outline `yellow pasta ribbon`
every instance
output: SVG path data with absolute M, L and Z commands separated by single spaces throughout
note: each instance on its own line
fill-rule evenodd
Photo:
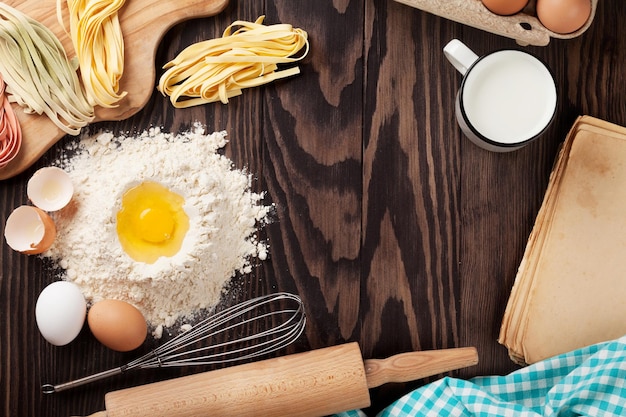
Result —
M 219 101 L 226 104 L 229 98 L 242 94 L 242 89 L 258 86 L 279 79 L 299 74 L 299 67 L 278 70 L 278 64 L 295 62 L 304 58 L 308 53 L 309 45 L 306 31 L 287 24 L 263 25 L 264 16 L 260 16 L 255 22 L 236 21 L 225 30 L 222 37 L 193 44 L 186 48 L 163 67 L 166 71 L 161 77 L 157 88 L 163 94 L 169 96 L 174 107 L 183 108 Z M 306 48 L 299 56 L 295 56 L 302 48 Z
M 70 34 L 78 60 L 84 87 L 91 104 L 109 108 L 116 107 L 119 101 L 125 96 L 126 92 L 119 93 L 120 88 L 119 83 L 124 71 L 124 40 L 118 17 L 118 12 L 123 6 L 126 0 L 67 0 L 69 12 Z
M 38 22 L 4 3 L 0 3 L 0 72 L 3 76 L 7 86 L 6 91 L 11 101 L 19 104 L 26 113 L 46 114 L 55 125 L 68 134 L 77 135 L 81 128 L 93 120 L 94 110 L 87 100 L 75 68 L 69 60 L 61 43 L 50 30 Z

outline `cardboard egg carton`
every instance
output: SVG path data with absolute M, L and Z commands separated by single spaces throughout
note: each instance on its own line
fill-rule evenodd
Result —
M 598 0 L 591 0 L 592 8 L 590 16 L 585 25 L 575 32 L 564 34 L 555 33 L 544 27 L 536 16 L 535 11 L 536 0 L 531 0 L 521 12 L 511 16 L 500 16 L 491 12 L 482 4 L 481 0 L 394 0 L 399 2 L 453 21 L 516 40 L 519 45 L 525 46 L 529 45 L 544 46 L 548 44 L 551 38 L 568 39 L 579 36 L 588 29 L 594 18 Z

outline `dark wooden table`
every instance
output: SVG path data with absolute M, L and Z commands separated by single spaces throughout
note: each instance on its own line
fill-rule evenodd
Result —
M 502 47 L 517 47 L 514 41 L 446 20 L 389 0 L 346 1 L 234 1 L 217 17 L 191 21 L 175 26 L 166 36 L 156 58 L 157 68 L 190 43 L 218 36 L 232 21 L 266 15 L 266 24 L 285 22 L 308 31 L 312 49 L 301 65 L 301 76 L 244 92 L 227 105 L 215 104 L 178 111 L 156 92 L 143 110 L 126 121 L 92 126 L 117 131 L 160 125 L 171 132 L 186 129 L 196 120 L 207 124 L 209 130 L 228 130 L 230 141 L 225 150 L 237 167 L 246 167 L 259 178 L 253 188 L 268 191 L 269 200 L 277 205 L 278 220 L 262 230 L 271 243 L 271 256 L 250 275 L 236 278 L 244 296 L 283 290 L 302 295 L 309 319 L 304 338 L 282 354 L 358 341 L 366 358 L 380 358 L 407 351 L 476 346 L 481 364 L 451 374 L 460 377 L 506 373 L 516 369 L 497 339 L 500 322 L 527 239 L 539 207 L 559 144 L 578 115 L 587 114 L 626 126 L 626 1 L 600 0 L 592 28 L 574 40 L 552 40 L 548 46 L 524 48 L 547 61 L 558 82 L 559 112 L 545 137 L 514 153 L 496 154 L 479 149 L 462 136 L 453 116 L 454 97 L 461 78 L 442 55 L 442 48 L 451 38 L 459 38 L 480 54 Z M 42 382 L 60 382 L 124 364 L 131 356 L 107 351 L 84 332 L 70 345 L 56 348 L 42 340 L 35 323 L 34 308 L 38 293 L 55 278 L 41 258 L 16 254 L 3 242 L 0 253 L 0 356 L 1 414 L 7 416 L 56 416 L 87 415 L 103 409 L 105 392 L 191 372 L 187 369 L 155 372 L 142 371 L 49 397 L 39 392 Z M 3 224 L 11 209 L 26 202 L 25 183 L 35 170 L 52 162 L 69 136 L 27 171 L 0 184 L 0 211 Z M 403 384 L 391 384 L 372 390 L 371 415 L 410 390 L 429 381 L 424 380 Z

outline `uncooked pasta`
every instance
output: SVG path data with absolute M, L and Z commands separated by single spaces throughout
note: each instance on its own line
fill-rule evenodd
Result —
M 0 168 L 5 166 L 16 157 L 20 149 L 22 140 L 22 134 L 20 124 L 5 92 L 6 85 L 0 73 Z
M 55 125 L 68 134 L 77 135 L 81 128 L 93 120 L 94 115 L 93 108 L 87 100 L 75 68 L 69 60 L 59 40 L 50 30 L 40 23 L 4 3 L 0 3 L 0 54 L 3 58 L 0 62 L 0 71 L 7 85 L 6 90 L 11 101 L 19 104 L 26 113 L 46 114 Z
M 119 83 L 124 71 L 124 40 L 117 12 L 123 7 L 125 0 L 67 0 L 69 12 L 70 34 L 79 63 L 80 71 L 84 87 L 91 104 L 103 107 L 114 107 L 126 94 L 125 92 L 119 93 L 120 87 Z
M 299 73 L 299 67 L 278 70 L 278 65 L 299 61 L 307 55 L 309 45 L 306 32 L 287 24 L 279 24 L 267 26 L 262 24 L 264 15 L 254 22 L 236 21 L 225 30 L 222 37 L 192 44 L 164 66 L 165 72 L 160 78 L 158 90 L 169 97 L 172 104 L 176 107 L 181 108 L 219 101 L 226 104 L 229 98 L 242 94 L 242 89 L 261 85 L 282 78 L 288 77 Z M 298 56 L 295 55 L 305 47 L 305 51 Z

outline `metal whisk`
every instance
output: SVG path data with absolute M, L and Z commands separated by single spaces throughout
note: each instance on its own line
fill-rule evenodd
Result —
M 295 341 L 303 332 L 306 320 L 303 304 L 299 296 L 282 292 L 252 299 L 219 311 L 198 323 L 188 330 L 141 357 L 123 366 L 57 385 L 47 384 L 42 385 L 42 392 L 48 394 L 62 391 L 135 369 L 140 369 L 194 365 L 221 364 L 252 359 L 278 350 Z M 228 338 L 231 331 L 236 336 Z M 211 341 L 222 338 L 226 340 Z M 201 343 L 208 340 L 209 344 Z

